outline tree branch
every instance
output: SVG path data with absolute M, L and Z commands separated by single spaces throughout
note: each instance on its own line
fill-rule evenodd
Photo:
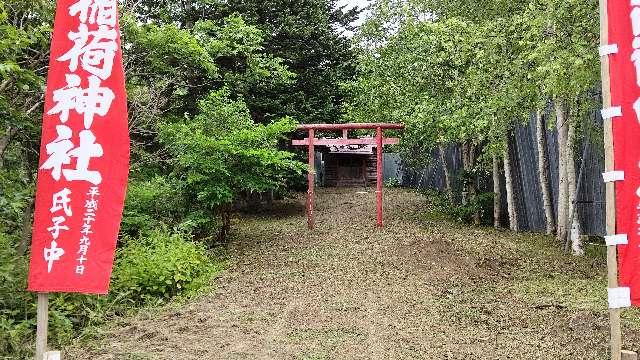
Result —
M 36 102 L 31 108 L 26 111 L 26 115 L 30 115 L 33 112 L 40 106 L 43 104 L 43 97 L 45 96 L 41 96 L 39 100 L 37 101 Z
M 0 82 L 0 92 L 5 90 L 8 86 L 10 82 L 10 80 L 9 79 L 5 79 L 1 84 Z

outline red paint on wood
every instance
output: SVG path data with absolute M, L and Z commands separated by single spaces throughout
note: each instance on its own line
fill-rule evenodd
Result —
M 299 125 L 296 130 L 308 130 L 312 129 L 319 130 L 325 130 L 330 131 L 334 130 L 338 130 L 369 129 L 375 129 L 379 128 L 386 129 L 404 129 L 405 125 L 401 124 L 379 123 L 350 123 L 346 124 L 313 124 Z
M 376 192 L 377 210 L 377 226 L 382 229 L 383 226 L 383 167 L 382 169 L 383 161 L 383 129 L 379 126 L 376 130 L 377 152 L 377 188 Z
M 315 146 L 314 148 L 315 133 L 314 129 L 309 129 L 309 139 L 312 139 L 308 143 L 308 161 L 309 166 L 308 181 L 307 208 L 307 215 L 308 225 L 309 229 L 314 229 L 315 222 L 314 215 L 314 198 L 315 176 Z
M 338 146 L 361 145 L 377 145 L 377 138 L 371 138 L 349 139 L 341 138 L 339 139 L 315 139 L 313 143 L 317 146 Z M 398 145 L 401 141 L 397 138 L 383 138 L 383 145 Z M 309 139 L 307 138 L 303 140 L 293 140 L 292 143 L 293 146 L 309 146 Z

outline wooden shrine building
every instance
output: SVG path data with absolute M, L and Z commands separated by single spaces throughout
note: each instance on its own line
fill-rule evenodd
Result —
M 340 146 L 328 146 L 319 151 L 323 153 L 323 161 L 324 167 L 323 182 L 325 187 L 347 187 L 352 186 L 363 187 L 374 186 L 376 182 L 376 163 L 377 154 L 373 145 L 342 145 Z

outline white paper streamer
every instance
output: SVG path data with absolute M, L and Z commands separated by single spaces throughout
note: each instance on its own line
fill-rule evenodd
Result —
M 624 171 L 610 171 L 612 172 L 607 172 L 603 173 L 603 178 L 605 183 L 615 182 L 619 181 L 623 181 L 625 179 L 625 175 Z
M 619 117 L 622 116 L 622 107 L 618 106 L 619 107 L 612 107 L 605 109 L 604 108 L 601 112 L 603 119 L 611 119 L 615 117 Z
M 616 309 L 627 308 L 631 307 L 630 288 L 626 287 L 622 287 L 618 288 L 608 288 L 608 300 L 610 309 Z
M 628 244 L 628 236 L 625 234 L 617 234 L 619 235 L 606 236 L 605 238 L 606 244 L 607 246 L 626 245 Z
M 610 44 L 608 45 L 604 45 L 599 47 L 599 55 L 602 57 L 607 56 L 618 53 L 619 49 L 617 44 Z

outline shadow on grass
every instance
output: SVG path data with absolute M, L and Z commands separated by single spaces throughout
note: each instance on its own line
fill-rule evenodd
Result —
M 286 198 L 288 199 L 279 200 L 275 201 L 270 205 L 263 204 L 258 206 L 246 206 L 239 210 L 239 213 L 245 218 L 276 219 L 281 219 L 305 216 L 305 203 L 294 199 Z

